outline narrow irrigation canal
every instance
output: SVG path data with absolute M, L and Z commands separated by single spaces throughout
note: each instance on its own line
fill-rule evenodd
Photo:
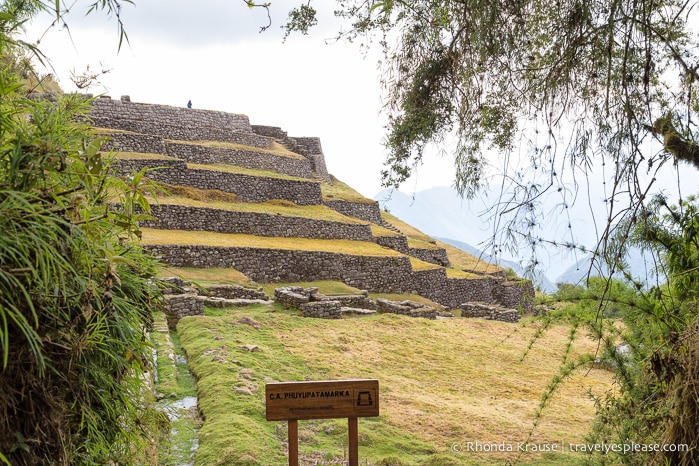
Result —
M 198 433 L 202 423 L 197 406 L 196 379 L 189 370 L 185 353 L 181 347 L 176 333 L 170 332 L 164 315 L 156 315 L 152 337 L 155 350 L 156 373 L 155 382 L 155 394 L 158 410 L 165 414 L 158 442 L 158 465 L 177 466 L 193 466 L 198 444 Z

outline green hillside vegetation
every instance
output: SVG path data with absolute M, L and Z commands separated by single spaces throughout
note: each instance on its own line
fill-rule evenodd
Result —
M 541 396 L 558 367 L 570 327 L 554 326 L 548 333 L 546 345 L 537 345 L 523 361 L 523 352 L 538 326 L 531 324 L 517 326 L 481 320 L 457 319 L 432 321 L 389 315 L 333 321 L 301 318 L 296 312 L 284 311 L 273 305 L 245 309 L 207 310 L 206 316 L 184 318 L 178 325 L 179 338 L 189 357 L 190 368 L 198 378 L 199 406 L 206 420 L 200 433 L 196 464 L 285 464 L 286 423 L 264 420 L 264 384 L 271 381 L 375 378 L 380 381 L 381 417 L 360 419 L 360 464 L 429 465 L 463 465 L 515 461 L 519 464 L 576 464 L 583 460 L 571 453 L 560 454 L 470 453 L 458 450 L 469 442 L 498 443 L 582 443 L 595 409 L 588 392 L 601 397 L 611 386 L 611 375 L 603 370 L 580 371 L 560 387 L 534 434 L 528 437 Z M 345 455 L 347 429 L 345 420 L 300 421 L 299 433 L 302 464 L 338 464 Z M 594 344 L 587 340 L 577 340 L 571 355 L 594 350 Z M 258 347 L 253 353 L 242 346 Z

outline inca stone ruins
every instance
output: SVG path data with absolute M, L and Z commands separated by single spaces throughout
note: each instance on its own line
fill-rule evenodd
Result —
M 290 137 L 278 127 L 251 125 L 247 116 L 223 112 L 138 103 L 125 96 L 118 100 L 102 97 L 94 100 L 89 116 L 101 135 L 111 138 L 104 148 L 117 151 L 117 170 L 123 174 L 147 168 L 147 177 L 166 186 L 199 192 L 223 193 L 231 203 L 197 202 L 180 203 L 166 199 L 152 204 L 153 220 L 142 222 L 144 245 L 172 267 L 233 268 L 258 283 L 336 280 L 361 290 L 384 293 L 410 293 L 427 298 L 449 309 L 461 308 L 467 303 L 482 303 L 502 309 L 529 310 L 533 289 L 529 281 L 508 281 L 501 270 L 491 273 L 467 273 L 451 268 L 446 250 L 429 243 L 416 244 L 384 219 L 377 202 L 358 196 L 340 196 L 332 189 L 338 182 L 328 174 L 320 140 L 312 137 Z M 475 312 L 472 305 L 468 314 L 513 321 L 513 314 L 501 311 Z M 339 306 L 312 304 L 307 309 L 322 308 L 324 313 L 339 317 Z

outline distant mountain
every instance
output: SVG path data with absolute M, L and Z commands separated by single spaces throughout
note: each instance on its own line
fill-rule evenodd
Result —
M 604 265 L 590 270 L 590 266 L 592 259 L 592 254 L 578 261 L 557 277 L 555 283 L 582 284 L 588 276 L 588 272 L 592 276 L 607 276 L 610 270 Z M 647 283 L 652 283 L 656 281 L 655 265 L 651 255 L 636 249 L 632 249 L 626 260 L 630 272 L 634 279 Z
M 378 193 L 374 198 L 381 206 L 395 216 L 419 229 L 432 237 L 445 238 L 465 244 L 475 248 L 480 252 L 486 249 L 494 234 L 496 226 L 488 210 L 498 197 L 495 188 L 475 200 L 466 200 L 459 197 L 455 190 L 449 187 L 435 187 L 409 195 L 397 190 L 386 189 Z M 541 247 L 537 259 L 541 265 L 538 275 L 543 288 L 546 283 L 550 283 L 581 257 L 567 251 L 548 250 Z M 541 235 L 548 238 L 554 238 L 561 229 L 560 223 L 564 220 L 556 217 L 556 204 L 552 204 L 543 210 L 548 212 L 547 222 L 552 225 L 538 225 L 537 227 L 544 230 Z M 502 264 L 505 259 L 509 264 L 526 263 L 529 257 L 506 256 L 507 252 L 503 252 L 499 259 L 490 258 L 495 263 Z M 593 238 L 594 234 L 584 222 L 576 221 L 576 233 L 585 238 Z M 546 289 L 550 289 L 550 285 L 546 285 Z
M 436 237 L 437 240 L 455 247 L 472 255 L 481 258 L 487 262 L 494 263 L 496 259 L 480 250 L 479 249 L 468 244 L 457 240 L 446 238 Z M 528 277 L 543 291 L 548 293 L 555 292 L 556 287 L 542 272 L 533 277 Z M 505 268 L 512 268 L 519 276 L 524 277 L 526 273 L 524 269 L 516 262 L 504 260 L 498 260 L 498 265 Z
M 383 190 L 374 197 L 383 209 L 431 236 L 491 262 L 506 267 L 511 267 L 520 275 L 524 273 L 522 265 L 527 263 L 530 251 L 522 251 L 525 257 L 506 256 L 507 251 L 498 254 L 497 258 L 484 253 L 496 229 L 489 208 L 498 198 L 498 189 L 486 190 L 478 199 L 470 200 L 461 199 L 451 187 L 435 187 L 409 195 L 397 190 Z M 586 247 L 595 247 L 597 234 L 590 211 L 604 212 L 604 206 L 582 203 L 569 206 L 564 214 L 554 195 L 546 199 L 542 199 L 542 215 L 537 234 L 545 238 L 565 242 L 560 237 L 570 235 L 567 225 L 571 223 L 578 242 L 587 241 Z M 585 279 L 590 268 L 591 256 L 561 248 L 547 247 L 543 245 L 537 249 L 537 260 L 541 266 L 533 281 L 545 291 L 555 291 L 556 283 L 580 283 Z M 653 263 L 651 256 L 636 250 L 630 253 L 627 259 L 633 276 L 647 282 L 652 275 Z M 606 274 L 607 270 L 593 270 L 592 275 Z

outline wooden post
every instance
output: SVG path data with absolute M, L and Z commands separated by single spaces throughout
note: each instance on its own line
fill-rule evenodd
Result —
M 349 441 L 348 445 L 349 455 L 349 466 L 358 466 L 358 421 L 356 417 L 349 417 L 348 420 L 348 433 Z
M 379 380 L 349 379 L 351 380 L 288 382 L 272 383 L 266 384 L 266 420 L 271 421 L 288 421 L 288 434 L 289 466 L 298 466 L 298 420 L 348 418 L 348 444 L 349 466 L 358 466 L 359 461 L 358 448 L 358 417 L 379 417 Z
M 288 420 L 288 439 L 289 461 L 289 466 L 299 466 L 298 453 L 298 420 Z

